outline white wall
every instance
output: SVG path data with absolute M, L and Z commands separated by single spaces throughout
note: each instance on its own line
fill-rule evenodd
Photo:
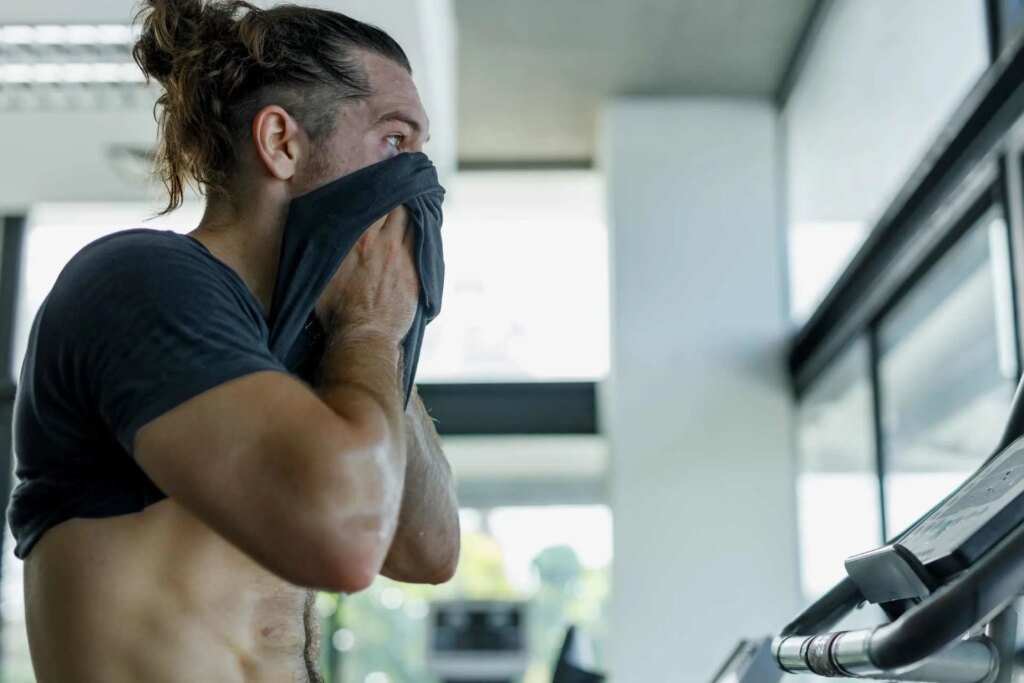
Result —
M 48 111 L 0 112 L 0 147 L 5 161 L 0 171 L 0 212 L 22 213 L 34 203 L 45 201 L 142 201 L 152 203 L 154 209 L 163 207 L 166 200 L 160 184 L 148 182 L 146 175 L 150 165 L 143 160 L 130 165 L 119 162 L 115 150 L 127 147 L 145 151 L 155 144 L 156 130 L 150 97 L 140 92 L 135 98 L 138 102 L 125 107 L 73 112 Z
M 793 308 L 796 319 L 805 319 L 909 176 L 989 63 L 984 3 L 979 0 L 837 0 L 814 43 L 784 112 L 793 275 Z
M 615 537 L 612 674 L 617 681 L 678 681 L 706 683 L 741 635 L 766 635 L 782 626 L 799 607 L 791 435 L 791 407 L 783 363 L 786 332 L 783 253 L 778 195 L 776 115 L 769 103 L 734 100 L 615 100 L 606 113 L 604 143 L 610 210 L 612 270 L 612 377 L 604 398 L 612 451 L 611 482 Z

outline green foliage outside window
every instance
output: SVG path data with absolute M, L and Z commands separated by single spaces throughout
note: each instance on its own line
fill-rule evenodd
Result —
M 569 623 L 578 625 L 594 639 L 597 659 L 603 663 L 603 646 L 607 638 L 607 602 L 610 578 L 608 568 L 586 569 L 573 549 L 566 545 L 551 546 L 541 551 L 531 562 L 535 580 L 531 590 L 517 590 L 506 576 L 501 545 L 485 533 L 464 533 L 459 570 L 452 581 L 440 587 L 400 584 L 380 577 L 370 589 L 339 602 L 332 595 L 320 598 L 325 618 L 323 656 L 326 683 L 435 683 L 425 669 L 427 606 L 434 599 L 529 600 L 527 629 L 532 663 L 522 683 L 550 683 L 551 669 Z

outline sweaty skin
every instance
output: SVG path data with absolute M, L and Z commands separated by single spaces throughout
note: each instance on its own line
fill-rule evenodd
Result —
M 317 660 L 316 616 L 310 588 L 317 579 L 303 580 L 303 557 L 312 547 L 264 544 L 263 526 L 246 527 L 218 507 L 222 499 L 241 499 L 246 493 L 226 486 L 212 495 L 196 472 L 173 472 L 187 457 L 160 462 L 141 445 L 181 433 L 180 454 L 189 456 L 189 425 L 200 425 L 203 416 L 189 407 L 201 394 L 142 428 L 136 442 L 136 460 L 169 497 L 135 514 L 99 519 L 72 519 L 47 531 L 25 561 L 26 614 L 33 662 L 39 683 L 236 683 L 306 683 L 320 679 L 309 663 Z M 269 306 L 287 200 L 323 182 L 404 151 L 419 151 L 426 138 L 427 121 L 411 78 L 401 67 L 383 58 L 363 54 L 364 66 L 375 94 L 339 109 L 337 131 L 326 143 L 330 165 L 315 173 L 299 164 L 292 176 L 280 170 L 283 157 L 267 152 L 276 133 L 267 126 L 254 130 L 254 146 L 242 155 L 250 171 L 238 183 L 244 196 L 233 214 L 211 206 L 199 227 L 191 233 L 241 276 L 265 308 Z M 401 581 L 439 583 L 451 578 L 458 555 L 458 519 L 452 479 L 431 420 L 415 392 L 398 427 L 404 434 L 404 488 L 389 487 L 391 498 L 377 505 L 400 506 L 389 531 L 394 538 L 380 567 L 381 573 Z M 278 492 L 294 481 L 287 479 L 278 487 L 276 478 L 252 505 L 253 516 L 271 506 L 276 514 L 265 521 L 307 517 L 317 500 L 359 496 L 369 479 L 339 480 L 339 487 L 308 498 Z M 265 390 L 270 373 L 256 373 L 207 391 L 248 395 Z M 341 287 L 323 296 L 317 312 L 336 306 Z M 392 358 L 383 377 L 389 384 L 400 378 Z M 326 406 L 338 406 L 325 394 L 319 395 Z M 308 151 L 309 142 L 300 140 L 298 149 Z

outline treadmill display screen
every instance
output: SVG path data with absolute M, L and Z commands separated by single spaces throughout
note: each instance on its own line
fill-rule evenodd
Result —
M 897 542 L 913 553 L 924 564 L 957 550 L 993 520 L 995 516 L 1024 493 L 1024 440 L 1018 440 L 976 473 L 947 500 L 925 517 Z

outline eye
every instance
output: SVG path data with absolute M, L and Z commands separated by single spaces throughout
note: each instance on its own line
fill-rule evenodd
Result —
M 405 136 L 401 134 L 391 134 L 386 137 L 387 142 L 396 149 L 400 149 L 401 143 L 405 140 Z

